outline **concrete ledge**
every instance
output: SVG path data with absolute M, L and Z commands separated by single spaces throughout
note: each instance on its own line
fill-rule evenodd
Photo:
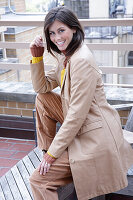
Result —
M 34 103 L 35 101 L 36 94 L 33 89 L 32 84 L 33 83 L 17 82 L 0 82 L 0 100 L 3 101 L 14 101 L 21 102 Z M 111 87 L 105 86 L 105 93 L 108 101 L 111 105 L 116 104 L 128 104 L 133 103 L 133 88 L 125 88 Z M 60 89 L 59 87 L 54 90 L 54 91 L 58 93 L 60 93 Z
M 3 101 L 15 101 L 20 102 L 33 103 L 35 102 L 35 98 L 36 94 L 34 91 L 31 83 L 19 82 L 0 82 L 0 100 Z

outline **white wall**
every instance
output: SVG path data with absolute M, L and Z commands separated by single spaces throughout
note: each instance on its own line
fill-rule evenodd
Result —
M 89 17 L 92 18 L 108 18 L 109 14 L 109 0 L 89 0 Z
M 126 8 L 126 14 L 133 14 L 133 0 L 125 0 Z

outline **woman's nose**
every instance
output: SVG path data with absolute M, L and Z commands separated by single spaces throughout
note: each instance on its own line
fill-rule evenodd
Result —
M 58 33 L 57 35 L 56 33 L 55 38 L 57 40 L 61 39 L 61 37 Z

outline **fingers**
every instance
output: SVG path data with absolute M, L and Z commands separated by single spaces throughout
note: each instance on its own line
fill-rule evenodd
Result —
M 31 42 L 30 46 L 30 50 L 33 57 L 39 57 L 43 56 L 44 51 L 43 42 L 42 36 L 36 36 L 36 38 Z
M 40 163 L 39 169 L 38 167 L 38 171 L 40 172 L 40 175 L 45 175 L 49 170 L 51 165 L 44 160 Z
M 36 46 L 37 47 L 44 47 L 43 43 L 43 39 L 42 36 L 36 36 L 34 40 L 31 42 L 30 47 L 31 48 Z

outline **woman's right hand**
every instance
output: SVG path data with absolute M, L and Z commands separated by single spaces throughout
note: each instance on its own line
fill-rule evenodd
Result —
M 34 40 L 31 42 L 30 46 L 30 50 L 33 57 L 39 57 L 43 56 L 44 50 L 43 41 L 42 36 L 36 36 Z

